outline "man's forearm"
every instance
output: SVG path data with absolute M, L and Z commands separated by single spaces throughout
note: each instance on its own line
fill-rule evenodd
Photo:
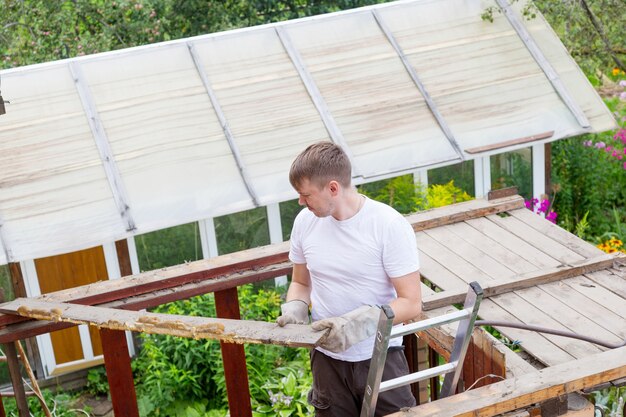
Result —
M 286 300 L 289 301 L 295 300 L 297 299 L 302 300 L 308 304 L 310 304 L 310 287 L 297 282 L 292 281 L 288 290 Z

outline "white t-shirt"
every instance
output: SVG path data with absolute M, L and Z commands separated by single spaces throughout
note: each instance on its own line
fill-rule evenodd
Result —
M 400 277 L 419 270 L 419 263 L 415 233 L 405 218 L 394 209 L 382 203 L 366 198 L 359 212 L 347 220 L 339 221 L 331 216 L 320 218 L 307 209 L 303 209 L 295 219 L 291 237 L 289 258 L 294 263 L 307 265 L 312 283 L 311 301 L 313 321 L 342 315 L 364 305 L 379 305 L 388 304 L 398 296 L 389 277 Z M 336 359 L 353 362 L 371 358 L 374 341 L 372 337 L 338 354 L 317 348 L 325 354 Z M 401 345 L 401 338 L 393 338 L 389 346 Z

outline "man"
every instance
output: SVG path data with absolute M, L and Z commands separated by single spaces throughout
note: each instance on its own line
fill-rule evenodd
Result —
M 380 314 L 380 305 L 389 304 L 395 313 L 394 325 L 415 318 L 421 311 L 421 298 L 418 255 L 414 231 L 404 217 L 387 205 L 371 200 L 360 194 L 351 184 L 351 165 L 347 156 L 340 147 L 329 142 L 321 142 L 310 146 L 294 160 L 289 175 L 290 182 L 299 194 L 299 204 L 308 207 L 296 216 L 291 236 L 290 260 L 294 263 L 291 283 L 277 323 L 282 326 L 291 323 L 301 324 L 309 322 L 309 304 L 315 330 L 328 330 L 328 335 L 311 354 L 313 385 L 308 401 L 316 408 L 316 417 L 344 417 L 359 416 L 374 342 L 373 338 Z M 408 385 L 379 394 L 376 416 L 385 415 L 416 404 Z M 408 368 L 400 337 L 391 340 L 383 380 L 407 374 Z

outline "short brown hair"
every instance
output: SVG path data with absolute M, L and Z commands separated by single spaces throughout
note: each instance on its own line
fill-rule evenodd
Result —
M 309 146 L 300 154 L 296 158 L 292 164 L 289 174 L 289 179 L 292 186 L 297 189 L 301 184 L 304 179 L 308 180 L 322 189 L 329 181 L 336 180 L 344 187 L 349 187 L 351 184 L 351 164 L 348 157 L 341 147 L 331 142 L 319 142 Z

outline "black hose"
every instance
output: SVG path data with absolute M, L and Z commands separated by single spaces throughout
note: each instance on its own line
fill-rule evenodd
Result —
M 585 341 L 611 349 L 619 348 L 626 346 L 626 339 L 621 344 L 609 343 L 592 337 L 579 334 L 572 332 L 553 329 L 538 326 L 512 322 L 484 320 L 475 320 L 475 326 L 489 326 L 508 327 L 545 333 L 571 338 L 577 339 Z

